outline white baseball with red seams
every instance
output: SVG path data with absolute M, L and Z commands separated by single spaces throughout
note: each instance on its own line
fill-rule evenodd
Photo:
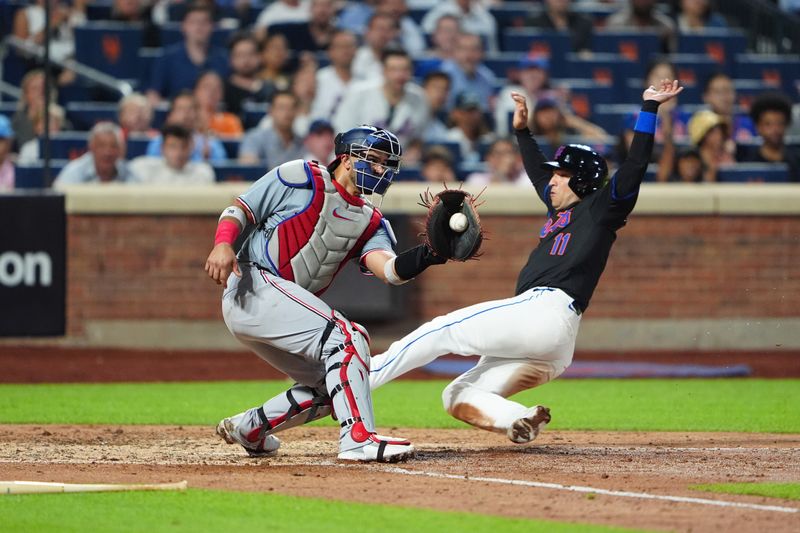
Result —
M 449 227 L 454 231 L 460 233 L 466 230 L 469 223 L 467 217 L 462 213 L 459 212 L 452 215 L 449 220 Z

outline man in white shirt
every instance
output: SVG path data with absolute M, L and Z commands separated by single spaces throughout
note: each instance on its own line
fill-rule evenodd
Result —
M 370 19 L 364 37 L 364 44 L 357 50 L 352 69 L 354 78 L 361 80 L 380 79 L 382 74 L 382 67 L 381 58 L 383 53 L 392 42 L 396 41 L 398 34 L 398 21 L 385 13 L 376 12 Z
M 161 147 L 163 157 L 143 156 L 136 158 L 130 162 L 129 167 L 133 175 L 132 182 L 143 184 L 176 185 L 191 185 L 210 184 L 215 182 L 215 176 L 213 168 L 207 163 L 202 161 L 190 161 L 193 148 L 192 132 L 179 125 L 168 125 L 163 128 L 162 133 L 163 142 Z
M 359 83 L 351 87 L 347 92 L 338 110 L 334 115 L 333 123 L 337 131 L 344 131 L 361 124 L 370 124 L 393 131 L 404 145 L 414 139 L 422 138 L 429 120 L 429 108 L 422 89 L 412 82 L 412 62 L 407 53 L 401 50 L 387 50 L 383 56 L 383 80 Z
M 327 52 L 331 64 L 318 70 L 316 74 L 317 89 L 310 113 L 312 118 L 330 120 L 338 107 L 352 81 L 352 65 L 358 47 L 356 35 L 346 30 L 337 30 L 334 34 Z
M 89 134 L 88 146 L 90 150 L 82 156 L 69 162 L 60 173 L 53 184 L 53 188 L 60 188 L 67 185 L 84 184 L 91 184 L 129 181 L 131 176 L 127 165 L 124 159 L 125 145 L 121 128 L 115 124 L 107 121 L 96 123 Z
M 310 18 L 310 0 L 276 0 L 263 9 L 258 16 L 254 25 L 256 31 L 265 33 L 266 28 L 275 24 L 308 22 Z

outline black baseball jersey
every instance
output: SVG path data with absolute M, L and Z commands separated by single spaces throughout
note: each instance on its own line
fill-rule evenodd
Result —
M 653 134 L 640 131 L 635 132 L 629 155 L 609 182 L 598 190 L 586 196 L 580 201 L 560 211 L 554 211 L 549 198 L 551 171 L 540 167 L 547 160 L 527 128 L 516 133 L 526 171 L 538 194 L 548 208 L 548 220 L 539 232 L 539 244 L 531 253 L 528 261 L 521 271 L 517 282 L 516 295 L 536 286 L 559 288 L 570 295 L 581 310 L 585 310 L 604 269 L 618 229 L 623 227 L 638 198 L 639 187 L 645 174 L 653 147 Z M 641 111 L 656 113 L 658 105 L 656 101 L 645 101 Z

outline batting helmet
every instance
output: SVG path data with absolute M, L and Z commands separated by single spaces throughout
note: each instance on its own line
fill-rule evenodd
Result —
M 541 168 L 552 169 L 564 169 L 569 171 L 573 174 L 568 183 L 569 187 L 581 198 L 599 189 L 602 185 L 608 174 L 607 164 L 603 157 L 586 145 L 570 144 L 559 147 L 555 154 L 555 160 L 543 163 Z
M 354 167 L 356 171 L 356 186 L 362 194 L 385 194 L 395 176 L 399 170 L 402 148 L 397 137 L 390 131 L 367 125 L 363 125 L 338 134 L 335 139 L 335 154 L 337 158 L 336 163 L 344 155 L 349 155 L 354 161 Z M 328 167 L 335 168 L 335 164 Z

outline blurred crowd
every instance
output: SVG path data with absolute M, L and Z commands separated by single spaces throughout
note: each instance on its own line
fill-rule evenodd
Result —
M 216 165 L 228 162 L 267 169 L 296 158 L 332 161 L 335 132 L 365 123 L 388 128 L 399 137 L 405 147 L 401 180 L 464 181 L 484 185 L 501 182 L 527 184 L 519 152 L 510 134 L 511 91 L 526 94 L 530 108 L 530 130 L 548 148 L 575 141 L 613 147 L 605 153 L 613 165 L 624 159 L 637 116 L 626 118 L 622 131 L 608 131 L 583 117 L 570 97 L 570 87 L 550 77 L 551 63 L 560 59 L 533 52 L 519 54 L 507 78 L 500 78 L 484 62 L 500 50 L 499 26 L 490 9 L 504 2 L 485 0 L 273 0 L 226 0 L 186 2 L 178 0 L 113 0 L 109 20 L 141 25 L 143 46 L 162 49 L 134 92 L 119 100 L 114 120 L 99 120 L 86 133 L 86 151 L 62 167 L 53 185 L 102 182 L 185 184 L 214 183 Z M 793 101 L 778 91 L 755 96 L 747 110 L 739 106 L 734 81 L 721 70 L 701 81 L 703 107 L 689 112 L 674 100 L 660 109 L 653 180 L 665 182 L 714 182 L 720 169 L 742 162 L 785 163 L 792 181 L 800 181 L 800 154 L 788 140 L 792 122 Z M 575 8 L 581 0 L 542 0 L 522 26 L 568 32 L 573 52 L 591 56 L 591 35 L 599 27 L 657 30 L 663 51 L 642 74 L 642 89 L 662 79 L 678 77 L 670 58 L 680 35 L 729 25 L 708 0 L 620 0 L 602 3 L 614 8 L 600 23 Z M 41 139 L 47 126 L 51 135 L 73 130 L 58 94 L 77 82 L 70 68 L 58 68 L 46 118 L 44 72 L 32 58 L 20 85 L 21 96 L 12 115 L 0 115 L 0 190 L 15 188 L 15 168 L 42 163 Z M 75 56 L 74 29 L 87 23 L 86 1 L 37 0 L 15 10 L 12 34 L 39 45 L 49 32 L 52 57 L 60 61 Z M 163 29 L 178 6 L 181 39 L 162 46 Z M 144 153 L 128 158 L 129 139 L 147 139 Z M 214 36 L 221 29 L 227 29 L 226 47 L 217 46 Z M 797 13 L 799 2 L 780 0 L 779 7 Z M 44 2 L 52 3 L 51 25 L 45 29 Z M 425 10 L 423 17 L 410 17 L 411 10 Z

